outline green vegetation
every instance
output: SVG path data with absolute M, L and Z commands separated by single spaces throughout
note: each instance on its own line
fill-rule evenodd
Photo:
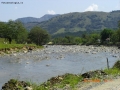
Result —
M 24 23 L 24 25 L 19 21 L 15 21 L 9 20 L 9 22 L 5 23 L 4 22 L 0 22 L 0 36 L 1 38 L 5 38 L 6 41 L 9 41 L 9 43 L 12 43 L 13 39 L 17 44 L 25 44 L 26 42 L 30 44 L 33 43 L 40 45 L 46 44 L 50 41 L 50 42 L 53 42 L 53 44 L 71 44 L 80 45 L 78 44 L 87 45 L 102 45 L 100 44 L 107 45 L 120 45 L 120 21 L 117 20 L 120 20 L 119 15 L 120 15 L 120 11 L 114 11 L 109 13 L 103 12 L 89 12 L 77 13 L 79 12 L 65 14 L 54 17 L 49 20 L 39 23 L 34 23 L 34 25 L 31 23 L 27 26 L 28 23 Z M 49 33 L 52 35 L 52 39 L 50 40 L 50 36 Z M 27 29 L 25 28 L 26 26 L 27 28 Z M 30 25 L 30 29 L 29 27 Z M 108 29 L 109 28 L 111 29 Z M 46 30 L 48 31 L 45 31 Z M 31 32 L 28 32 L 29 31 Z
M 2 50 L 6 52 L 6 50 L 14 49 L 16 48 L 21 49 L 24 47 L 36 47 L 41 48 L 41 45 L 48 43 L 50 41 L 50 37 L 49 33 L 46 31 L 44 29 L 49 29 L 49 31 L 52 35 L 53 33 L 56 35 L 64 34 L 64 37 L 55 37 L 51 39 L 51 42 L 52 40 L 53 44 L 73 45 L 102 45 L 100 44 L 107 45 L 120 45 L 120 21 L 118 21 L 118 29 L 114 29 L 117 28 L 117 24 L 116 21 L 119 20 L 118 17 L 120 15 L 120 11 L 116 11 L 116 12 L 107 13 L 101 12 L 92 12 L 76 13 L 72 13 L 58 16 L 51 19 L 49 21 L 43 22 L 34 27 L 28 32 L 25 28 L 22 23 L 18 21 L 14 21 L 10 20 L 8 23 L 0 22 L 0 50 Z M 23 84 L 29 85 L 28 86 L 33 88 L 33 90 L 49 90 L 55 88 L 63 88 L 67 86 L 72 88 L 74 89 L 77 84 L 84 81 L 84 78 L 80 75 L 69 74 L 65 74 L 65 75 L 54 77 L 50 79 L 42 84 L 39 85 L 34 83 L 28 82 Z M 103 70 L 103 72 L 109 75 L 115 76 L 120 75 L 120 61 L 119 61 L 115 63 L 116 64 L 112 68 L 108 70 L 108 69 Z M 11 87 L 15 87 L 14 84 L 19 86 L 16 87 L 21 90 L 24 88 L 23 87 L 19 81 L 13 79 L 9 81 L 12 82 Z M 93 79 L 102 79 L 100 78 L 104 76 L 99 76 L 99 74 L 95 72 L 94 75 L 95 76 L 91 78 Z M 100 30 L 101 28 L 101 31 L 97 31 L 93 32 L 93 30 Z M 107 27 L 111 28 L 112 29 L 107 29 Z M 116 19 L 114 15 L 118 16 L 116 17 Z M 39 26 L 43 27 L 43 29 L 41 28 Z M 113 18 L 114 16 L 114 20 Z
M 13 79 L 12 79 L 7 83 L 6 84 L 6 85 L 2 87 L 2 90 L 31 90 L 26 88 L 26 87 L 30 87 L 29 83 L 23 82 L 25 81 L 20 81 Z
M 21 21 L 23 23 L 30 23 L 28 22 L 34 23 L 38 23 L 44 21 L 46 21 L 54 17 L 60 15 L 58 14 L 53 15 L 49 14 L 44 15 L 43 17 L 39 18 L 29 17 L 19 18 L 15 21 Z
M 36 45 L 40 46 L 42 46 L 42 45 L 47 43 L 49 40 L 50 35 L 44 30 L 38 27 L 33 27 L 30 32 L 28 32 L 20 21 L 16 21 L 8 20 L 10 21 L 6 23 L 4 22 L 0 22 L 0 49 L 5 49 L 6 52 L 6 49 L 15 48 L 23 48 L 25 46 L 31 47 L 29 46 L 35 47 L 33 46 L 37 47 Z M 37 44 L 35 45 L 33 44 Z
M 0 44 L 0 49 L 5 49 L 6 48 L 6 49 L 10 49 L 10 48 L 18 48 L 18 49 L 22 49 L 24 47 L 28 46 L 28 47 L 40 47 L 40 46 L 37 46 L 35 44 L 27 44 L 26 46 L 25 44 Z M 42 46 L 41 46 L 42 47 Z
M 39 27 L 35 27 L 33 28 L 32 28 L 29 34 L 29 37 L 31 41 L 37 45 L 41 45 L 45 44 L 49 41 L 50 37 L 50 36 L 46 31 Z
M 84 33 L 83 32 L 81 36 L 81 34 L 78 36 L 67 35 L 63 37 L 54 37 L 52 40 L 53 44 L 61 44 L 65 45 L 63 44 L 70 45 L 113 45 L 120 46 L 120 29 L 115 30 L 107 29 L 103 29 L 102 31 L 98 32 Z
M 82 76 L 78 75 L 68 74 L 64 74 L 66 75 L 59 76 L 55 78 L 54 77 L 49 80 L 48 79 L 50 86 L 57 86 L 58 88 L 62 88 L 66 86 L 67 84 L 74 88 L 75 85 L 82 80 Z
M 27 32 L 27 31 L 21 22 L 17 21 L 12 21 L 11 19 L 8 23 L 0 22 L 0 54 L 9 53 L 21 51 L 23 49 L 25 50 L 26 48 L 26 50 L 32 47 L 32 48 L 36 49 L 34 48 L 41 48 L 43 44 L 46 44 L 48 42 L 49 38 L 48 36 L 50 35 L 44 30 L 40 28 L 40 30 L 38 27 L 38 31 L 40 32 L 34 32 L 35 30 L 35 28 L 32 29 L 31 32 Z M 35 39 L 37 38 L 37 41 L 36 41 L 32 38 L 36 38 Z M 38 43 L 39 42 L 41 43 Z
M 117 76 L 120 75 L 120 70 L 117 68 L 112 68 L 110 69 L 105 69 L 104 72 L 105 72 L 109 75 Z
M 78 45 L 82 44 L 91 45 L 97 45 L 101 42 L 97 41 L 100 40 L 100 35 L 96 33 L 92 33 L 94 34 L 84 34 L 80 37 L 76 36 L 68 36 L 62 37 L 54 38 L 52 42 L 54 43 L 52 44 L 65 44 L 68 45 L 66 44 L 70 45 L 68 44 L 73 45 Z
M 51 89 L 49 88 L 63 88 L 67 85 L 71 87 L 72 88 L 74 89 L 72 90 L 74 90 L 76 85 L 80 82 L 83 82 L 84 83 L 85 78 L 84 78 L 80 75 L 68 74 L 67 74 L 60 76 L 51 78 L 51 79 L 44 83 L 40 85 L 32 84 L 31 85 L 36 87 L 36 88 L 36 89 L 33 90 L 49 90 Z M 110 76 L 114 77 L 120 75 L 120 68 L 119 70 L 120 67 L 117 68 L 117 67 L 118 66 L 120 66 L 120 63 L 118 63 L 119 62 L 118 60 L 115 64 L 114 66 L 112 67 L 114 68 L 106 69 L 102 71 L 108 75 L 108 77 L 102 76 L 101 75 L 101 74 L 96 73 L 96 72 L 95 70 L 96 75 L 93 76 L 91 81 L 94 80 L 92 81 L 98 82 L 96 80 L 104 81 L 103 80 L 103 79 L 106 80 L 110 78 L 112 77 Z M 116 63 L 117 63 L 117 66 L 116 66 Z M 37 86 L 39 88 L 37 89 L 37 88 Z M 115 69 L 114 67 L 116 67 Z
M 68 35 L 64 33 L 61 38 L 59 35 L 58 37 L 54 37 L 52 40 L 53 44 L 61 44 L 65 45 L 63 44 L 70 45 L 115 45 L 119 46 L 120 44 L 120 29 L 114 30 L 105 28 L 105 29 L 102 30 L 97 32 L 95 31 L 88 32 L 84 32 L 84 33 L 80 31 L 81 32 L 78 32 L 74 35 L 70 33 L 68 33 Z M 119 27 L 119 23 L 118 21 L 118 25 Z
M 95 31 L 100 30 L 102 30 L 106 28 L 115 29 L 117 29 L 117 25 L 119 19 L 120 21 L 120 11 L 118 10 L 119 11 L 114 11 L 107 13 L 109 12 L 81 12 L 83 13 L 77 12 L 69 13 L 60 15 L 52 18 L 46 21 L 39 23 L 25 23 L 26 28 L 29 29 L 30 29 L 35 26 L 39 26 L 48 31 L 51 35 L 56 34 L 58 34 L 58 31 L 60 35 L 61 32 L 61 36 L 63 33 L 62 31 L 59 31 L 60 30 L 63 28 L 64 28 L 64 33 L 75 33 L 77 31 L 87 31 L 87 32 L 95 30 Z
M 28 47 L 34 47 L 39 48 L 43 48 L 43 46 L 38 46 L 35 44 L 18 44 L 14 41 L 16 40 L 12 40 L 11 44 L 7 43 L 9 42 L 5 40 L 6 39 L 0 38 L 0 50 L 8 49 L 9 51 L 12 47 L 12 49 L 19 48 L 17 49 L 22 49 L 22 48 L 27 46 Z
M 81 82 L 83 79 L 81 75 L 74 75 L 74 74 L 65 74 L 66 75 L 58 76 L 58 77 L 54 77 L 49 80 L 47 82 L 44 82 L 44 83 L 39 85 L 40 84 L 32 83 L 32 82 L 29 82 L 27 81 L 27 82 L 24 82 L 24 81 L 18 81 L 18 80 L 11 79 L 10 81 L 8 81 L 8 83 L 12 83 L 8 85 L 9 86 L 10 85 L 10 87 L 7 88 L 12 89 L 12 88 L 21 88 L 20 90 L 24 89 L 25 87 L 23 85 L 26 84 L 26 86 L 32 87 L 33 88 L 33 90 L 52 90 L 56 88 L 63 88 L 68 85 L 69 87 L 74 89 L 76 84 L 77 86 L 78 82 Z M 22 84 L 18 84 L 18 83 L 22 83 Z M 6 89 L 3 89 L 3 90 L 6 90 Z M 24 82 L 23 84 L 22 82 Z M 18 85 L 16 85 L 17 83 Z M 13 84 L 14 84 L 14 87 Z M 3 86 L 6 87 L 6 86 Z M 16 86 L 18 86 L 16 87 Z M 15 90 L 17 90 L 15 89 Z M 16 86 L 15 85 L 16 85 Z M 13 86 L 13 87 L 12 86 Z M 18 90 L 19 90 L 19 89 Z
M 6 85 L 8 86 L 2 86 L 5 88 L 7 87 L 7 89 L 2 89 L 3 90 L 7 90 L 9 88 L 9 89 L 16 88 L 18 88 L 14 90 L 22 90 L 26 87 L 23 86 L 27 86 L 33 89 L 34 90 L 52 90 L 58 88 L 66 88 L 64 87 L 71 88 L 73 90 L 77 90 L 75 89 L 77 84 L 81 82 L 81 86 L 83 83 L 96 82 L 100 82 L 104 81 L 105 82 L 109 80 L 111 80 L 115 77 L 120 75 L 120 67 L 117 66 L 120 66 L 120 61 L 118 61 L 114 64 L 113 68 L 107 69 L 101 71 L 101 70 L 94 71 L 86 73 L 86 74 L 90 75 L 91 72 L 91 77 L 87 78 L 87 79 L 81 75 L 79 74 L 80 75 L 71 74 L 67 74 L 55 77 L 53 77 L 45 82 L 41 84 L 32 83 L 31 81 L 29 82 L 20 81 L 12 79 L 5 84 Z M 9 85 L 10 87 L 8 87 Z
M 65 32 L 65 28 L 63 28 L 59 29 L 56 33 L 55 31 L 54 36 L 56 34 L 60 34 Z
M 25 42 L 27 39 L 27 34 L 28 34 L 26 29 L 24 27 L 21 22 L 17 21 L 18 22 L 15 22 L 11 20 L 10 19 L 8 23 L 0 22 L 0 34 L 1 32 L 0 37 L 4 38 L 9 41 L 10 45 L 13 39 L 18 43 L 25 43 Z
M 68 85 L 72 88 L 74 88 L 75 85 L 79 83 L 77 82 L 80 82 L 82 79 L 83 78 L 79 75 L 70 74 L 66 74 L 61 76 L 51 78 L 51 79 L 46 82 L 44 82 L 44 83 L 39 85 L 39 84 L 34 83 L 30 82 L 27 82 L 29 86 L 30 85 L 33 89 L 34 90 L 50 90 L 56 88 L 62 88 L 66 86 L 67 85 Z
M 120 70 L 120 60 L 119 60 L 114 64 L 113 68 L 116 68 Z

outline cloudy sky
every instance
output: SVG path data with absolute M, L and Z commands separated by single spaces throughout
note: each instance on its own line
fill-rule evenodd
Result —
M 27 17 L 34 17 L 39 18 L 46 14 L 63 14 L 73 12 L 78 12 L 95 11 L 99 11 L 110 12 L 114 10 L 120 10 L 120 0 L 0 0 L 0 21 L 7 21 L 11 19 L 14 20 L 18 18 Z

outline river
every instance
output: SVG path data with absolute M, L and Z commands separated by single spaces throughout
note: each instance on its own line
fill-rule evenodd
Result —
M 106 59 L 108 58 L 110 67 L 112 67 L 117 60 L 120 60 L 120 49 L 117 49 L 117 47 L 108 47 L 100 46 L 102 47 L 86 46 L 78 46 L 74 45 L 68 46 L 55 45 L 53 46 L 48 46 L 48 47 L 41 50 L 38 50 L 26 53 L 17 53 L 1 56 L 0 57 L 0 87 L 9 80 L 13 78 L 14 79 L 22 80 L 26 81 L 30 81 L 38 83 L 40 83 L 44 82 L 52 77 L 54 77 L 58 75 L 62 75 L 66 73 L 81 74 L 88 71 L 92 70 L 103 69 L 107 68 L 107 63 Z

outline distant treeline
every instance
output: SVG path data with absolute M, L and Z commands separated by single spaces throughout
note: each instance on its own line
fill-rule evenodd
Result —
M 40 27 L 36 26 L 32 28 L 29 32 L 26 29 L 20 21 L 15 21 L 9 20 L 9 22 L 5 23 L 4 22 L 0 22 L 0 38 L 3 38 L 11 44 L 12 40 L 14 40 L 19 44 L 28 43 L 32 44 L 30 43 L 36 43 L 34 44 L 39 45 L 48 44 L 48 42 L 52 42 L 49 44 L 54 44 L 59 45 L 57 44 L 68 45 L 81 45 L 79 44 L 86 45 L 102 45 L 100 44 L 105 45 L 120 45 L 120 20 L 118 23 L 118 29 L 114 30 L 105 28 L 106 29 L 95 31 L 80 31 L 75 33 L 71 33 L 71 32 L 60 34 L 62 35 L 58 34 L 53 36 L 49 36 L 51 35 L 45 30 Z
M 58 36 L 53 38 L 52 40 L 53 44 L 57 44 L 60 45 L 58 44 L 67 45 L 80 45 L 78 44 L 86 45 L 120 45 L 120 29 L 117 30 L 105 29 L 103 30 L 102 30 L 98 32 L 92 32 L 94 31 L 90 32 L 87 32 L 89 33 L 85 32 L 76 34 L 76 36 L 74 35 L 69 35 L 71 34 L 62 37 L 58 37 Z

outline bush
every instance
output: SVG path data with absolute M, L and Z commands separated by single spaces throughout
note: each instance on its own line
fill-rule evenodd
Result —
M 108 42 L 108 44 L 106 45 L 112 46 L 113 44 L 113 42 Z
M 120 42 L 116 42 L 116 45 L 119 46 L 120 46 Z
M 114 64 L 113 68 L 116 68 L 120 70 L 120 60 L 119 60 Z

